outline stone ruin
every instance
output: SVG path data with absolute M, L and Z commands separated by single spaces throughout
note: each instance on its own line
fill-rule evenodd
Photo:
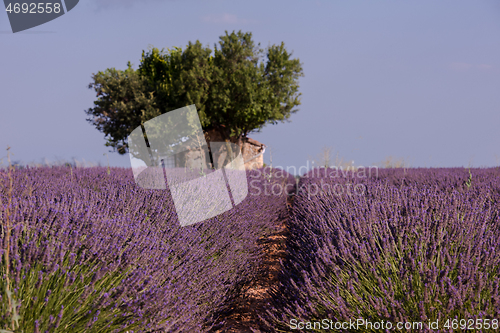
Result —
M 177 154 L 168 161 L 166 167 L 187 167 L 192 169 L 207 168 L 211 163 L 209 156 L 203 151 L 195 150 L 197 151 L 187 151 Z M 241 149 L 244 162 L 245 169 L 249 170 L 263 167 L 263 156 L 266 146 L 258 141 L 250 138 L 243 138 L 242 141 L 243 141 Z M 210 141 L 215 142 L 223 142 L 224 140 L 215 132 L 209 132 L 207 135 L 207 141 L 210 145 Z

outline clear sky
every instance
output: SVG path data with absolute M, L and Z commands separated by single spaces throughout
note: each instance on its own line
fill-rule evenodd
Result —
M 7 144 L 12 147 L 13 159 L 27 163 L 75 158 L 81 160 L 106 164 L 104 135 L 87 122 L 84 110 L 94 106 L 95 92 L 88 88 L 92 74 L 110 68 L 125 69 L 128 60 L 137 68 L 143 51 L 151 45 L 159 48 L 184 47 L 188 42 L 197 40 L 212 47 L 226 31 L 252 32 L 254 41 L 262 46 L 283 43 L 302 62 L 305 76 L 300 79 L 302 104 L 289 122 L 266 126 L 261 132 L 249 136 L 269 146 L 264 157 L 267 164 L 272 156 L 274 166 L 306 166 L 308 159 L 315 158 L 325 146 L 357 165 L 371 165 L 391 156 L 404 159 L 414 167 L 489 166 L 500 165 L 500 4 L 499 0 L 479 1 L 442 0 L 312 1 L 239 1 L 81 0 L 73 10 L 57 19 L 24 32 L 12 34 L 6 11 L 0 14 L 0 157 L 5 157 Z M 110 165 L 130 166 L 129 157 L 109 152 Z

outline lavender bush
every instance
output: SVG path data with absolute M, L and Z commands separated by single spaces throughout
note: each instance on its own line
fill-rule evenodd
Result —
M 500 313 L 500 169 L 440 169 L 380 170 L 378 176 L 362 178 L 354 175 L 338 178 L 327 177 L 329 170 L 302 177 L 289 222 L 289 258 L 284 264 L 281 285 L 274 290 L 274 304 L 263 318 L 271 329 L 289 331 L 291 319 L 306 322 L 328 319 L 334 322 L 354 320 L 361 318 L 375 322 L 422 322 L 424 330 L 429 331 L 428 321 L 440 320 L 440 331 L 453 331 L 452 327 L 444 328 L 446 319 L 499 319 Z M 314 197 L 307 190 L 311 184 L 364 184 L 365 192 L 361 195 L 338 195 L 324 186 Z M 317 327 L 306 330 L 318 332 L 332 330 Z M 365 327 L 364 331 L 382 331 Z
M 179 225 L 169 191 L 141 189 L 134 184 L 132 173 L 127 169 L 54 167 L 50 168 L 28 168 L 11 172 L 0 170 L 0 176 L 3 186 L 0 190 L 2 222 L 0 232 L 1 269 L 0 296 L 0 329 L 16 332 L 205 332 L 222 323 L 221 315 L 237 296 L 239 288 L 256 274 L 255 269 L 259 264 L 261 256 L 255 241 L 273 228 L 272 222 L 285 203 L 286 192 L 267 197 L 261 190 L 267 182 L 286 183 L 288 178 L 277 177 L 269 170 L 258 170 L 247 173 L 248 182 L 253 184 L 246 199 L 234 209 L 204 222 L 184 227 Z

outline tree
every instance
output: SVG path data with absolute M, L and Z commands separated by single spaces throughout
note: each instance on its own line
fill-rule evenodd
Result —
M 148 87 L 148 82 L 135 71 L 129 62 L 128 67 L 125 71 L 117 70 L 113 68 L 108 69 L 103 72 L 100 71 L 92 76 L 94 82 L 89 84 L 89 88 L 93 88 L 96 90 L 98 99 L 94 102 L 95 107 L 85 112 L 92 117 L 88 119 L 99 131 L 105 133 L 107 140 L 106 146 L 110 146 L 122 154 L 127 153 L 126 137 L 138 126 L 144 123 L 144 119 L 151 119 L 161 114 L 160 110 L 156 107 L 156 103 L 150 87 Z
M 86 113 L 91 116 L 88 120 L 109 138 L 107 144 L 123 155 L 127 150 L 126 136 L 135 128 L 152 118 L 172 110 L 195 104 L 204 131 L 216 131 L 225 141 L 237 143 L 241 146 L 243 138 L 253 131 L 259 131 L 266 125 L 288 120 L 291 114 L 298 111 L 295 107 L 300 105 L 298 78 L 304 75 L 299 59 L 293 59 L 283 44 L 270 46 L 265 51 L 254 45 L 251 33 L 233 32 L 229 35 L 227 31 L 220 37 L 219 46 L 214 45 L 214 52 L 207 47 L 203 47 L 199 41 L 188 44 L 184 51 L 178 47 L 165 51 L 153 48 L 148 52 L 143 51 L 141 62 L 137 70 L 132 69 L 129 62 L 128 69 L 124 71 L 109 69 L 92 76 L 94 81 L 88 87 L 96 90 L 98 99 Z
M 210 97 L 207 101 L 206 105 L 209 111 L 210 124 L 206 129 L 215 129 L 226 139 L 236 142 L 245 137 L 252 131 L 259 130 L 267 123 L 275 123 L 289 119 L 291 113 L 298 111 L 294 107 L 300 105 L 297 78 L 302 75 L 302 69 L 298 59 L 290 59 L 290 55 L 286 50 L 283 43 L 279 46 L 273 45 L 267 49 L 266 62 L 260 61 L 263 50 L 254 47 L 250 33 L 244 34 L 240 33 L 228 35 L 226 31 L 226 36 L 221 37 L 220 49 L 215 48 L 213 81 Z

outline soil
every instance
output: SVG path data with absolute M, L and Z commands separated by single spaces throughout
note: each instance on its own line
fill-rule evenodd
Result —
M 267 236 L 258 240 L 258 243 L 265 255 L 262 265 L 259 269 L 259 277 L 244 287 L 240 296 L 228 312 L 224 326 L 214 331 L 214 333 L 234 333 L 232 332 L 245 333 L 268 332 L 261 323 L 258 314 L 265 313 L 266 307 L 271 300 L 269 293 L 271 287 L 277 284 L 281 268 L 280 259 L 284 259 L 286 255 L 286 241 L 288 236 L 287 221 L 290 209 L 293 202 L 293 195 L 287 199 L 287 210 L 276 222 L 276 230 Z

